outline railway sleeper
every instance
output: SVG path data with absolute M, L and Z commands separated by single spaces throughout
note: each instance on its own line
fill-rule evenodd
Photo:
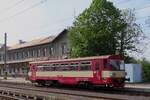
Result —
M 25 99 L 30 100 L 46 100 L 46 97 L 36 95 L 32 95 L 23 93 L 18 92 L 20 93 L 16 92 L 8 91 L 1 90 L 0 92 L 1 96 L 12 98 L 15 99 L 13 98 L 17 98 L 15 100 L 21 100 Z M 19 98 L 20 98 L 21 99 L 19 99 Z

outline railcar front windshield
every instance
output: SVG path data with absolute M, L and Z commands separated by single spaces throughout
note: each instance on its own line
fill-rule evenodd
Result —
M 110 59 L 109 64 L 112 70 L 125 70 L 125 65 L 123 60 L 111 60 Z

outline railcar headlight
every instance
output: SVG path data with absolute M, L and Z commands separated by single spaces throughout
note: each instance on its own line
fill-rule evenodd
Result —
M 28 76 L 31 76 L 31 72 L 28 72 Z
M 109 76 L 112 77 L 113 75 L 112 71 L 111 73 L 110 71 Z
M 111 72 L 109 73 L 110 77 L 115 77 L 116 75 L 116 73 Z

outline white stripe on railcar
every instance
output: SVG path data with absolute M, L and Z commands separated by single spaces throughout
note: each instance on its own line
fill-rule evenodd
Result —
M 102 78 L 110 77 L 115 78 L 124 78 L 125 76 L 125 71 L 102 71 Z
M 43 77 L 55 77 L 59 76 L 64 77 L 93 77 L 93 72 L 91 71 L 51 71 L 53 72 L 47 71 L 42 72 L 44 71 L 38 71 L 37 73 L 36 71 L 36 76 Z

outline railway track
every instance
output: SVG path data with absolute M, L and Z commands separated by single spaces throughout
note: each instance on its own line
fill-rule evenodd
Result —
M 123 98 L 117 98 L 113 96 L 114 97 L 106 96 L 106 93 L 105 96 L 100 96 L 96 94 L 84 93 L 78 93 L 78 91 L 71 92 L 63 91 L 64 92 L 55 89 L 55 92 L 54 89 L 50 91 L 49 90 L 33 89 L 25 88 L 10 86 L 0 86 L 0 92 L 3 96 L 10 97 L 12 96 L 13 99 L 11 100 L 27 100 L 25 99 L 30 100 L 28 99 L 33 100 L 79 100 L 79 97 L 82 100 L 89 100 L 93 99 L 98 100 L 126 100 Z M 40 94 L 41 98 L 37 97 L 36 93 L 37 94 Z M 43 96 L 44 95 L 46 96 Z M 73 98 L 75 99 L 72 99 Z
M 98 99 L 111 100 L 134 100 L 132 99 L 141 100 L 150 100 L 150 92 L 142 92 L 137 91 L 131 92 L 127 91 L 127 89 L 120 90 L 118 89 L 114 90 L 116 89 L 110 91 L 109 89 L 104 89 L 100 88 L 101 90 L 98 89 L 94 90 L 80 89 L 81 90 L 74 88 L 68 88 L 60 87 L 61 89 L 56 88 L 44 87 L 35 87 L 30 84 L 18 84 L 18 82 L 15 86 L 15 83 L 10 83 L 4 82 L 6 83 L 0 83 L 0 90 L 7 93 L 2 93 L 4 94 L 6 94 L 6 96 L 10 96 L 7 94 L 12 94 L 7 92 L 17 93 L 15 94 L 19 95 L 15 97 L 22 97 L 22 93 L 25 99 L 25 97 L 27 98 L 32 97 L 33 100 L 38 100 L 38 99 L 37 97 L 40 96 L 36 94 L 40 94 L 41 96 L 42 97 L 43 95 L 43 99 L 41 98 L 40 100 L 55 100 L 57 98 L 57 100 L 62 99 L 63 97 L 63 100 L 71 100 L 71 98 L 77 98 L 72 100 L 79 100 L 79 98 L 83 98 L 81 99 L 84 100 L 84 98 L 86 98 L 85 100 L 89 100 L 93 99 L 100 100 Z M 48 99 L 49 98 L 50 98 L 53 97 L 53 99 Z M 61 98 L 58 99 L 58 96 L 59 97 Z M 3 91 L 6 90 L 8 91 Z M 51 94 L 50 96 L 48 95 Z M 26 95 L 25 93 L 26 91 Z M 19 98 L 18 100 L 20 100 Z M 1 93 L 3 92 L 0 92 Z M 47 99 L 46 98 L 47 96 Z
M 140 96 L 138 95 L 146 96 L 150 96 L 150 89 L 135 88 L 118 88 L 116 89 L 110 88 L 96 87 L 96 89 L 94 88 L 89 88 L 91 89 L 83 88 L 73 87 L 65 86 L 67 87 L 64 86 L 62 87 L 50 87 L 53 88 L 59 89 L 58 88 L 70 90 L 77 90 L 81 89 L 79 90 L 84 91 L 99 92 L 110 93 L 115 94 L 122 94 L 131 95 L 135 95 Z M 1 82 L 0 84 L 3 84 L 16 85 L 28 86 L 35 87 L 35 85 L 31 84 L 27 83 L 29 84 L 25 83 L 22 83 L 12 82 Z M 44 88 L 46 87 L 41 87 Z M 49 86 L 48 88 L 50 88 Z M 113 93 L 112 92 L 113 90 Z

